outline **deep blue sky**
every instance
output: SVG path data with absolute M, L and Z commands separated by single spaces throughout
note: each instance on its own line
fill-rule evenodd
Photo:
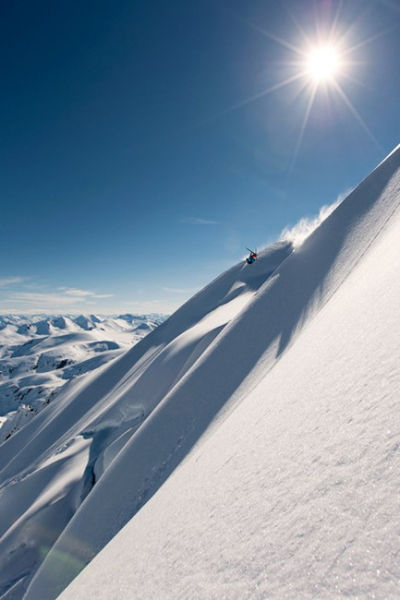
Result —
M 357 183 L 399 142 L 399 101 L 400 11 L 395 0 L 293 1 L 148 0 L 14 1 L 1 6 L 0 32 L 2 92 L 0 96 L 1 131 L 0 311 L 168 312 L 242 256 L 246 246 L 262 247 L 303 216 L 312 215 Z M 300 57 L 273 38 L 304 48 L 303 31 L 312 41 L 331 28 L 339 4 L 336 29 L 344 35 L 352 64 L 338 81 L 361 119 L 357 118 L 334 88 L 318 90 L 298 152 L 297 146 L 309 96 L 302 79 L 248 103 L 243 102 L 300 71 L 290 63 Z

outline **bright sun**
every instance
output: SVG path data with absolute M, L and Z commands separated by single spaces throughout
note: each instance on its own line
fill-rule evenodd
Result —
M 321 46 L 313 49 L 308 55 L 306 61 L 306 72 L 315 83 L 326 82 L 330 80 L 333 80 L 338 73 L 340 66 L 340 58 L 336 49 L 331 46 Z
M 235 110 L 269 95 L 290 85 L 296 84 L 297 90 L 292 97 L 297 99 L 301 95 L 302 102 L 298 103 L 300 112 L 304 109 L 304 114 L 300 124 L 298 137 L 294 148 L 291 167 L 295 164 L 310 118 L 314 103 L 318 96 L 322 97 L 320 107 L 332 98 L 340 98 L 343 103 L 376 146 L 382 151 L 376 139 L 343 88 L 343 84 L 347 80 L 351 80 L 355 83 L 359 83 L 353 76 L 354 67 L 358 64 L 354 59 L 353 52 L 358 50 L 376 38 L 376 35 L 363 41 L 358 41 L 353 45 L 349 45 L 355 30 L 340 25 L 340 15 L 342 2 L 328 3 L 337 6 L 331 27 L 328 21 L 320 23 L 316 22 L 316 37 L 310 37 L 307 33 L 293 17 L 301 36 L 302 43 L 299 45 L 269 32 L 255 25 L 254 29 L 292 53 L 283 64 L 285 68 L 282 72 L 282 79 L 261 91 L 248 97 L 225 110 L 222 114 L 228 111 Z

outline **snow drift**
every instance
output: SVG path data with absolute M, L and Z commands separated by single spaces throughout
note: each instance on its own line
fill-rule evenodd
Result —
M 400 314 L 400 284 L 396 267 L 399 233 L 400 151 L 399 147 L 356 188 L 295 252 L 285 241 L 265 250 L 254 265 L 236 265 L 200 292 L 156 330 L 110 366 L 65 391 L 56 411 L 51 405 L 1 447 L 2 504 L 6 514 L 1 542 L 4 599 L 49 600 L 55 598 L 86 565 L 92 561 L 61 595 L 60 600 L 82 599 L 185 598 L 398 598 L 400 518 L 397 485 L 400 440 L 397 410 L 400 377 L 398 367 L 399 345 L 397 331 Z

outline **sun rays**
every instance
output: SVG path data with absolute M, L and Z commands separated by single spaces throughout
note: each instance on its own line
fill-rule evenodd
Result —
M 315 103 L 319 94 L 323 94 L 328 100 L 339 99 L 343 106 L 348 110 L 370 140 L 382 151 L 381 146 L 344 90 L 346 80 L 357 85 L 366 86 L 363 82 L 357 80 L 357 67 L 360 63 L 354 58 L 364 46 L 387 32 L 382 31 L 362 40 L 355 41 L 355 23 L 340 28 L 342 2 L 339 1 L 329 27 L 317 19 L 314 38 L 310 37 L 292 14 L 289 15 L 296 27 L 300 42 L 290 40 L 271 32 L 256 24 L 246 21 L 247 25 L 269 39 L 280 45 L 285 51 L 291 53 L 292 58 L 281 63 L 286 76 L 279 81 L 231 106 L 219 113 L 221 115 L 240 108 L 273 94 L 283 92 L 288 86 L 298 86 L 294 101 L 304 106 L 304 112 L 300 119 L 298 134 L 294 144 L 289 170 L 293 168 L 301 148 Z
M 340 99 L 372 142 L 382 151 L 382 148 L 366 123 L 343 89 L 342 80 L 346 79 L 360 85 L 364 84 L 358 81 L 354 75 L 358 62 L 351 60 L 352 54 L 387 32 L 382 31 L 362 41 L 352 44 L 347 43 L 351 27 L 346 31 L 339 33 L 338 29 L 340 6 L 339 2 L 337 11 L 330 30 L 323 32 L 321 27 L 317 26 L 316 40 L 312 40 L 300 26 L 291 14 L 292 19 L 301 35 L 303 46 L 291 44 L 264 30 L 257 28 L 264 35 L 292 51 L 295 55 L 295 59 L 289 63 L 301 82 L 299 93 L 306 95 L 305 109 L 292 157 L 290 170 L 293 166 L 299 153 L 317 94 L 322 91 L 327 95 L 334 95 Z M 292 83 L 288 77 L 280 86 L 281 88 Z

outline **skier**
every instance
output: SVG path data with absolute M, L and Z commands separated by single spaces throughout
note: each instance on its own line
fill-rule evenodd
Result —
M 247 264 L 251 264 L 255 262 L 255 260 L 257 257 L 257 252 L 252 250 L 248 248 L 246 249 L 249 250 L 250 254 L 246 259 Z

